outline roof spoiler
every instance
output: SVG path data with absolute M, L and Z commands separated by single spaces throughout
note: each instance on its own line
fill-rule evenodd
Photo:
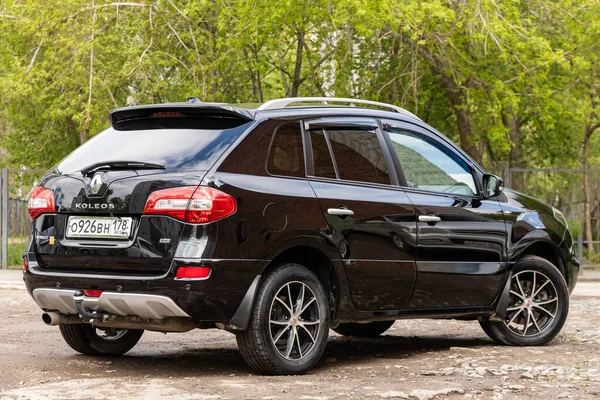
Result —
M 193 127 L 195 121 L 202 120 L 222 121 L 226 125 L 230 125 L 237 126 L 250 121 L 254 119 L 254 115 L 251 111 L 221 104 L 207 103 L 164 103 L 166 104 L 134 106 L 115 109 L 109 113 L 109 119 L 114 129 L 118 130 L 139 129 L 140 126 L 148 128 L 185 127 Z

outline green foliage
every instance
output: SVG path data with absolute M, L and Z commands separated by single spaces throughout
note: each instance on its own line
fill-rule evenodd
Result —
M 9 243 L 8 248 L 7 254 L 8 266 L 22 266 L 23 262 L 23 255 L 25 248 L 26 243 L 26 239 L 21 242 Z
M 8 154 L 3 164 L 46 169 L 79 145 L 108 126 L 106 115 L 114 107 L 154 102 L 181 101 L 193 94 L 206 101 L 257 103 L 276 97 L 323 95 L 364 98 L 400 104 L 459 142 L 475 160 L 496 170 L 507 164 L 518 167 L 577 166 L 582 162 L 582 142 L 586 124 L 591 126 L 598 121 L 600 50 L 600 4 L 598 0 L 424 0 L 309 0 L 305 1 L 227 0 L 144 0 L 125 2 L 102 0 L 7 0 L 0 4 L 0 125 L 0 145 Z M 597 138 L 591 137 L 589 159 L 593 163 L 600 161 Z

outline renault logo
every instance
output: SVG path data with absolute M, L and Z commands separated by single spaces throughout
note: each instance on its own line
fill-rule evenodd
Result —
M 102 186 L 103 184 L 101 174 L 95 174 L 92 179 L 90 183 L 90 190 L 92 194 L 97 194 Z

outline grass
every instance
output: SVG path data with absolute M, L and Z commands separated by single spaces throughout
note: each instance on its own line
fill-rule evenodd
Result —
M 21 267 L 23 262 L 22 256 L 25 248 L 26 243 L 26 239 L 21 242 L 17 242 L 9 243 L 8 248 L 8 266 L 14 266 Z
M 592 245 L 593 249 L 592 251 L 587 250 L 587 245 L 584 244 L 583 249 L 583 256 L 584 264 L 589 265 L 600 265 L 600 245 L 596 243 Z M 571 233 L 575 242 L 575 250 L 577 253 L 577 239 L 579 234 L 583 234 L 583 227 L 582 221 L 578 220 L 569 220 L 568 222 Z M 596 240 L 600 240 L 600 235 L 599 235 L 593 239 Z
M 582 224 L 583 223 L 579 220 L 569 220 L 568 223 L 569 228 L 574 239 L 575 240 L 577 240 L 577 236 L 581 233 L 583 233 Z
M 586 246 L 584 246 L 583 256 L 584 264 L 600 265 L 600 253 L 596 252 L 596 247 L 592 252 L 588 251 Z

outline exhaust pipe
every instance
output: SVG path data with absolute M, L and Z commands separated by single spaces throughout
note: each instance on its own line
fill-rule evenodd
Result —
M 61 316 L 57 313 L 43 313 L 42 315 L 42 319 L 45 324 L 48 325 L 53 326 L 51 325 L 56 325 L 56 323 L 53 323 Z
M 161 320 L 146 319 L 134 316 L 125 316 L 111 315 L 105 314 L 109 317 L 102 320 L 93 320 L 93 322 L 84 320 L 78 315 L 63 314 L 56 312 L 46 312 L 42 314 L 42 319 L 45 324 L 51 326 L 55 326 L 65 324 L 90 324 L 97 327 L 104 328 L 131 329 L 141 329 L 162 332 L 186 332 L 192 330 L 201 326 L 201 324 L 192 320 L 191 318 L 175 317 L 168 318 Z
M 50 326 L 54 326 L 62 324 L 73 324 L 82 323 L 78 316 L 74 315 L 68 315 L 55 312 L 46 312 L 42 314 L 42 319 L 45 324 Z

